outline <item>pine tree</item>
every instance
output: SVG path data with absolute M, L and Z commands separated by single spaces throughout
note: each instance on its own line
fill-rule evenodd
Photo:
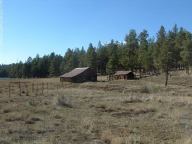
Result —
M 97 55 L 97 60 L 98 72 L 102 74 L 106 74 L 106 70 L 107 64 L 109 58 L 108 49 L 108 45 L 102 45 L 100 41 L 99 40 L 98 46 L 96 51 Z
M 160 58 L 161 66 L 162 69 L 165 73 L 165 86 L 169 85 L 168 84 L 169 71 L 173 68 L 174 56 L 174 54 L 173 41 L 172 41 L 170 33 L 169 33 L 167 37 L 165 39 L 162 45 L 161 50 Z
M 32 77 L 39 77 L 39 68 L 40 70 L 38 63 L 39 65 L 39 62 L 40 58 L 38 54 L 37 54 L 35 58 L 33 59 L 32 64 Z
M 73 52 L 69 47 L 66 53 L 65 54 L 63 62 L 64 60 L 63 64 L 64 62 L 64 69 L 63 67 L 64 70 L 62 71 L 67 72 L 68 72 L 72 70 L 74 68 L 73 63 Z
M 110 54 L 109 60 L 107 64 L 107 68 L 106 66 L 107 70 L 107 73 L 110 74 L 114 74 L 116 70 L 118 70 L 119 61 L 118 52 L 118 44 L 116 43 L 114 43 L 113 39 L 109 45 L 110 49 L 109 55 Z
M 154 64 L 154 57 L 155 43 L 154 39 L 149 39 L 148 42 L 148 49 L 146 59 L 146 69 L 150 71 L 151 72 L 155 72 L 156 70 Z
M 148 42 L 147 37 L 148 39 L 148 34 L 146 30 L 142 30 L 144 31 L 140 33 L 139 38 L 139 45 L 138 58 L 138 62 L 140 74 L 140 78 L 141 76 L 141 69 L 142 67 L 145 68 L 146 71 L 149 66 L 148 65 L 147 59 L 148 55 Z
M 189 74 L 189 69 L 192 64 L 192 35 L 188 32 L 186 32 L 186 38 L 183 42 L 183 51 L 181 53 L 182 61 L 185 66 L 186 70 L 186 73 Z
M 32 76 L 31 71 L 32 62 L 32 58 L 30 56 L 24 64 L 23 66 L 23 70 L 22 74 L 23 72 L 23 77 L 28 78 L 30 78 Z
M 162 25 L 161 27 L 158 33 L 157 32 L 157 36 L 156 47 L 154 52 L 154 56 L 155 60 L 154 58 L 155 66 L 159 71 L 161 68 L 161 54 L 160 56 L 162 49 L 162 48 L 166 40 L 166 32 L 164 27 Z
M 79 67 L 85 67 L 86 65 L 86 50 L 85 52 L 84 47 L 82 47 L 80 51 L 79 58 L 80 64 L 79 62 Z
M 136 67 L 138 64 L 138 42 L 137 35 L 135 30 L 130 30 L 129 34 L 125 37 L 125 41 L 126 43 L 124 47 L 123 58 L 121 59 L 122 65 L 123 65 L 125 69 L 129 69 L 133 71 Z
M 87 66 L 94 69 L 95 70 L 97 70 L 97 58 L 96 51 L 91 42 L 90 44 L 87 51 Z

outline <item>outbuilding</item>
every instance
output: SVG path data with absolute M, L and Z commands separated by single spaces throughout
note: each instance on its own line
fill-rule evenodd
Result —
M 97 74 L 96 70 L 93 69 L 89 67 L 84 67 L 82 68 L 76 68 L 69 72 L 61 76 L 60 77 L 60 81 L 63 82 L 74 82 L 78 83 L 83 82 L 90 81 L 94 82 L 97 81 Z
M 135 78 L 135 74 L 131 71 L 117 71 L 114 75 L 114 79 L 117 80 L 121 79 L 130 80 Z

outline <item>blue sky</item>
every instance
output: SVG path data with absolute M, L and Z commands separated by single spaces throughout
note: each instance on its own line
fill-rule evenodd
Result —
M 155 36 L 161 25 L 165 26 L 167 30 L 172 28 L 175 23 L 185 28 L 190 31 L 192 31 L 192 0 L 0 0 L 2 5 L 0 8 L 1 15 L 0 22 L 0 30 L 3 37 L 0 45 L 0 64 L 6 64 L 21 61 L 19 60 L 25 61 L 30 56 L 34 58 L 36 54 L 40 54 L 40 56 L 54 52 L 63 56 L 67 48 L 85 47 L 86 48 L 91 41 L 96 47 L 98 42 L 99 41 L 106 42 L 112 39 L 123 41 L 125 36 L 129 31 L 130 29 L 134 29 L 139 32 L 146 28 L 151 36 Z

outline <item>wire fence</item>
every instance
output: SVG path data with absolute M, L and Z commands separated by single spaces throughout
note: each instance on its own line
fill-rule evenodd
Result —
M 61 82 L 55 83 L 54 81 L 53 83 L 49 82 L 27 82 L 18 81 L 14 82 L 10 82 L 7 84 L 3 84 L 5 85 L 0 86 L 0 93 L 3 94 L 8 94 L 9 99 L 12 96 L 43 96 L 48 93 L 49 90 L 57 90 L 63 88 L 65 88 L 70 85 L 69 84 Z

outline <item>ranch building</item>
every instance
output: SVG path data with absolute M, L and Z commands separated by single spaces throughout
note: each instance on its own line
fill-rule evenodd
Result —
M 93 69 L 89 67 L 84 67 L 82 68 L 76 68 L 69 72 L 64 74 L 65 75 L 60 76 L 60 82 L 71 82 L 78 83 L 90 81 L 95 82 L 97 81 L 97 72 Z
M 117 71 L 114 75 L 114 79 L 117 80 L 121 79 L 128 80 L 135 79 L 135 74 L 131 71 Z

